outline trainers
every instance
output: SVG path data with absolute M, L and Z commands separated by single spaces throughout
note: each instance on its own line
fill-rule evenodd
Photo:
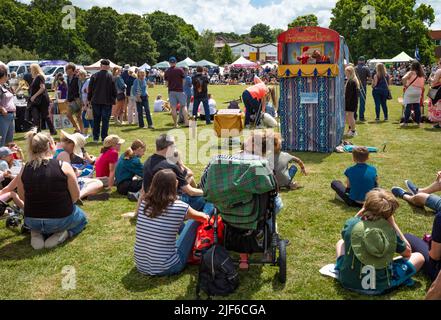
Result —
M 391 191 L 395 197 L 403 199 L 404 195 L 411 195 L 402 188 L 400 187 L 393 187 L 391 190 Z
M 41 233 L 34 230 L 31 230 L 31 246 L 36 250 L 40 250 L 44 248 L 45 247 L 45 243 L 43 235 Z
M 139 197 L 139 192 L 134 193 L 132 192 L 128 192 L 127 198 L 131 201 L 136 202 L 138 201 Z
M 104 201 L 108 200 L 110 196 L 109 193 L 98 193 L 100 194 L 90 195 L 87 198 L 88 201 Z
M 418 189 L 413 182 L 409 180 L 405 180 L 405 183 L 407 187 L 411 194 L 416 195 L 418 193 Z
M 64 242 L 69 238 L 69 234 L 68 231 L 65 231 L 61 232 L 55 233 L 48 238 L 44 243 L 44 247 L 48 249 L 54 248 L 55 247 Z

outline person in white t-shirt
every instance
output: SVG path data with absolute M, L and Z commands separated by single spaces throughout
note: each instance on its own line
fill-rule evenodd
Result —
M 154 112 L 163 112 L 164 110 L 165 101 L 163 100 L 161 95 L 158 95 L 157 98 L 154 103 Z
M 216 106 L 217 106 L 216 102 L 213 98 L 213 96 L 212 94 L 208 94 L 210 115 L 212 121 L 214 120 L 214 116 L 217 112 L 217 110 Z M 200 116 L 201 120 L 205 120 L 205 112 L 204 108 L 200 106 L 199 109 Z

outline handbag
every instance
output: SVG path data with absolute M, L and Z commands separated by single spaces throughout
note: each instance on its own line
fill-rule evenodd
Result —
M 391 100 L 393 99 L 391 91 L 389 87 L 388 81 L 386 77 L 385 80 L 387 87 L 388 93 L 387 100 Z
M 85 119 L 90 121 L 94 119 L 93 115 L 93 111 L 92 108 L 88 107 L 87 106 L 85 117 Z
M 117 94 L 117 101 L 120 101 L 125 100 L 125 93 L 123 92 L 121 92 Z
M 428 97 L 433 100 L 435 100 L 438 92 L 441 87 L 437 87 L 439 88 L 430 88 L 428 92 Z

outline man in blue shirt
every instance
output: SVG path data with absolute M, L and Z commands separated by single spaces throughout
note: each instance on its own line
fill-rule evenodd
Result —
M 353 149 L 353 159 L 356 164 L 353 166 L 346 169 L 344 173 L 347 178 L 346 186 L 340 181 L 336 180 L 331 183 L 331 188 L 337 193 L 337 199 L 343 201 L 348 205 L 354 207 L 363 207 L 366 195 L 370 191 L 378 186 L 377 179 L 378 179 L 376 167 L 366 164 L 369 158 L 369 150 L 365 147 L 357 147 Z

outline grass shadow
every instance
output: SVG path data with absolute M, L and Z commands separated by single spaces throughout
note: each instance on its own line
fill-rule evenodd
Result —
M 412 205 L 408 203 L 411 209 L 414 214 L 422 215 L 427 217 L 431 217 L 435 215 L 435 212 L 426 210 L 425 206 L 424 208 L 423 208 Z
M 0 260 L 25 260 L 36 256 L 40 256 L 45 254 L 49 252 L 49 250 L 34 250 L 30 245 L 30 236 L 25 236 L 25 237 L 17 241 L 7 244 L 0 248 Z
M 351 207 L 349 206 L 345 203 L 339 200 L 335 199 L 331 199 L 327 201 L 335 205 L 340 207 L 343 211 L 348 212 L 352 212 L 360 210 L 360 208 L 355 207 Z
M 126 289 L 132 292 L 143 292 L 148 291 L 154 288 L 159 287 L 171 285 L 183 275 L 183 273 L 173 276 L 149 276 L 141 274 L 134 266 L 127 275 L 122 278 L 122 283 Z

